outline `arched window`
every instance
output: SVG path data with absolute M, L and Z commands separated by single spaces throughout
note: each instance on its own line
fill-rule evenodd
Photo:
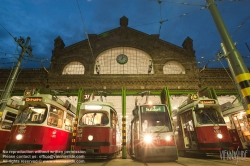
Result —
M 174 61 L 170 61 L 166 63 L 163 68 L 163 73 L 166 74 L 185 74 L 185 70 L 183 66 L 178 62 Z
M 85 69 L 83 65 L 81 64 L 83 63 L 77 62 L 72 62 L 68 64 L 64 67 L 63 72 L 62 74 L 65 75 L 69 74 L 70 75 L 84 74 Z
M 135 48 L 127 47 L 115 47 L 117 48 L 112 48 L 105 51 L 100 54 L 96 60 L 94 72 L 94 74 L 154 74 L 154 72 L 151 58 L 150 57 L 147 53 L 141 50 Z

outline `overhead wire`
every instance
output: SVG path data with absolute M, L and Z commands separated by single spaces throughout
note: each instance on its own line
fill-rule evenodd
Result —
M 184 2 L 178 2 L 165 0 L 161 0 L 161 2 L 171 3 L 176 4 L 186 5 L 193 6 L 202 6 L 204 5 L 195 4 Z M 248 1 L 249 3 L 250 0 L 215 0 L 213 1 L 222 2 L 228 2 L 226 1 L 231 2 L 243 2 Z M 148 0 L 151 1 L 160 1 L 158 0 Z
M 15 37 L 1 24 L 0 24 L 5 31 L 15 40 Z M 2 63 L 4 62 L 0 63 L 1 64 L 14 64 L 14 62 L 12 62 Z M 1 52 L 0 53 L 6 54 L 4 55 L 7 55 L 7 53 Z M 12 56 L 11 58 L 13 58 Z M 3 59 L 2 57 L 1 59 Z
M 197 10 L 194 10 L 190 12 L 184 13 L 180 15 L 172 17 L 173 18 L 165 19 L 160 21 L 160 24 L 162 24 L 164 22 L 172 20 L 179 18 L 180 18 L 189 14 L 192 13 L 205 9 L 207 8 L 203 7 Z M 135 27 L 148 25 L 153 24 L 159 23 L 159 22 L 153 22 L 151 23 L 143 24 L 132 26 L 130 27 Z
M 93 52 L 89 37 L 87 32 L 85 26 L 81 10 L 80 11 L 80 7 L 78 1 L 79 0 L 75 0 L 77 1 L 78 8 L 80 12 L 82 22 L 83 22 L 85 34 L 86 34 L 88 42 L 91 52 L 91 53 L 94 59 L 94 57 Z M 183 14 L 182 14 L 178 16 L 171 18 L 163 20 L 162 19 L 162 15 L 161 18 L 159 31 L 158 33 L 160 34 L 162 22 L 163 24 L 164 22 L 178 18 L 179 18 L 188 14 L 190 13 L 185 13 Z M 132 27 L 136 27 L 141 26 L 152 24 L 158 23 L 160 22 L 156 22 L 154 23 L 150 23 L 136 26 L 132 26 Z M 76 38 L 76 37 L 72 38 L 68 38 L 64 40 L 68 40 Z M 158 2 L 160 2 L 163 0 L 158 0 Z M 98 38 L 102 38 L 102 35 L 100 34 L 101 36 Z M 187 4 L 185 3 L 178 3 L 181 4 Z M 8 33 L 14 38 L 9 32 Z M 49 44 L 52 42 L 47 43 Z M 169 1 L 164 1 L 167 2 Z M 193 12 L 195 12 L 194 10 Z
M 180 14 L 182 15 L 175 16 L 171 18 L 165 19 L 163 21 L 162 16 L 162 11 L 161 13 L 162 9 L 161 4 L 162 0 L 152 0 L 154 1 L 158 1 L 158 2 L 160 5 L 160 16 L 161 18 L 159 22 L 155 22 L 143 24 L 129 26 L 132 28 L 143 26 L 145 26 L 155 24 L 159 24 L 160 22 L 160 25 L 158 33 L 159 35 L 161 30 L 162 25 L 164 22 L 180 18 L 187 15 L 201 10 L 206 9 L 207 6 L 203 5 L 193 5 L 196 6 L 203 6 L 197 10 L 194 10 L 186 13 Z M 100 34 L 99 35 L 98 39 L 101 38 L 102 38 L 106 36 L 105 34 L 109 34 L 109 35 L 116 32 L 105 32 Z M 184 3 L 178 3 L 181 4 L 186 4 Z
M 222 54 L 220 49 L 219 49 L 217 54 L 217 58 L 216 55 L 214 55 L 215 59 L 216 60 L 211 60 L 207 61 L 206 65 L 205 66 L 209 65 L 207 64 L 213 61 L 215 61 L 220 62 L 220 63 L 225 71 L 226 71 L 227 74 L 231 80 L 234 85 L 236 83 L 233 78 L 232 78 L 230 74 L 224 65 L 221 61 L 221 59 L 223 59 L 221 55 Z M 238 27 L 233 33 L 231 36 L 232 38 L 233 36 L 239 29 L 240 28 L 241 28 L 246 21 L 250 18 L 250 16 L 248 16 Z M 235 87 L 236 91 L 238 94 L 239 96 L 239 93 L 237 87 Z M 224 59 L 226 58 L 228 57 L 224 57 Z M 234 74 L 232 73 L 231 73 L 232 75 Z
M 233 33 L 231 36 L 231 39 L 236 33 L 243 25 L 250 17 L 249 15 L 237 28 Z M 206 62 L 219 61 L 221 60 L 217 58 L 216 58 L 215 59 L 217 60 L 210 60 Z M 250 58 L 250 56 L 241 56 L 244 58 Z M 217 52 L 218 54 L 220 52 L 220 48 Z M 223 64 L 222 66 L 224 67 Z M 215 55 L 214 54 L 214 56 L 215 56 Z
M 159 35 L 162 27 L 162 24 L 167 21 L 174 20 L 172 19 L 177 19 L 187 15 L 193 12 L 198 11 L 205 8 L 204 6 L 206 5 L 193 4 L 185 2 L 176 2 L 164 0 L 155 0 L 155 1 L 167 3 L 171 3 L 179 5 L 183 5 L 196 6 L 202 6 L 202 8 L 198 10 L 193 11 L 188 13 L 184 13 L 178 16 L 171 18 L 163 20 L 162 21 L 162 16 L 161 14 L 161 18 L 159 30 Z M 84 29 L 87 36 L 88 41 L 88 45 L 89 44 L 92 55 L 93 55 L 93 52 L 90 42 L 87 31 L 86 30 L 82 14 L 78 1 L 79 0 L 75 0 L 77 1 L 78 8 L 80 12 L 82 21 L 84 25 Z M 130 26 L 133 27 L 143 26 L 147 25 L 159 23 L 160 22 L 153 22 L 155 23 L 141 24 L 143 25 Z M 67 40 L 78 38 L 79 37 L 74 37 L 70 38 L 64 39 Z M 160 5 L 160 10 L 162 10 L 162 8 Z M 14 38 L 9 32 L 8 33 Z M 49 44 L 51 43 L 50 41 Z
M 250 17 L 249 15 L 238 27 L 233 33 L 231 36 L 232 39 L 233 36 L 243 25 Z
M 88 42 L 91 52 L 93 60 L 94 60 L 94 56 L 92 48 L 90 42 L 89 36 L 86 30 L 85 24 L 84 21 L 80 7 L 79 2 L 78 4 L 78 0 L 76 0 L 78 7 L 81 17 L 82 22 L 84 27 L 84 31 L 87 37 Z
M 223 68 L 226 72 L 230 79 L 230 78 L 233 84 L 235 84 L 235 82 L 234 79 L 231 77 L 230 73 L 228 71 L 225 66 L 223 65 L 223 63 L 221 62 L 221 60 L 218 61 L 220 62 Z M 239 96 L 240 95 L 238 90 L 237 87 L 234 87 Z M 218 53 L 218 56 L 219 56 L 219 53 Z M 219 51 L 220 52 L 220 51 Z M 215 56 L 215 55 L 214 55 Z
M 158 0 L 158 2 L 160 5 L 160 25 L 158 34 L 160 34 L 161 28 L 163 22 L 162 21 L 162 5 L 161 4 L 162 0 Z
M 10 55 L 14 55 L 12 57 L 6 58 L 0 58 L 1 59 L 5 60 L 4 59 L 10 60 L 8 59 L 10 58 L 14 58 L 18 60 L 20 58 L 16 57 L 16 55 L 20 55 L 20 53 L 18 54 L 15 53 L 20 51 L 18 51 L 18 45 L 19 47 L 18 43 L 16 46 L 16 50 L 14 54 L 4 53 L 6 52 L 0 52 L 0 53 L 6 55 L 4 56 Z M 5 27 L 1 24 L 0 24 L 7 32 L 16 42 L 16 39 Z M 13 62 L 1 62 L 0 64 L 7 64 L 5 65 L 9 64 L 13 64 L 13 65 L 17 63 L 16 61 L 11 61 Z M 24 58 L 27 62 L 28 61 L 30 60 L 26 60 L 24 56 L 23 60 Z M 24 66 L 24 64 L 26 63 L 22 64 L 23 68 Z M 30 41 L 30 46 L 31 44 L 31 39 Z M 30 56 L 27 58 L 30 59 Z M 19 74 L 21 71 L 20 69 Z M 42 67 L 44 67 L 43 64 Z M 32 56 L 34 57 L 33 54 Z
M 13 62 L 12 68 L 10 72 L 9 76 L 4 87 L 4 89 L 6 89 L 8 85 L 10 79 L 11 81 L 12 77 L 11 79 L 12 75 L 12 74 L 14 70 L 14 64 Z M 21 72 L 22 69 L 18 71 L 16 76 L 13 81 L 13 84 L 11 88 L 9 93 L 11 94 L 13 90 L 18 77 Z M 17 42 L 16 45 L 16 51 L 14 52 L 18 52 L 18 48 L 19 44 Z M 2 93 L 1 96 L 1 102 L 4 94 L 5 93 Z
M 219 61 L 225 70 L 229 77 L 232 81 L 234 83 L 235 83 L 233 79 L 226 69 L 222 62 L 221 63 L 221 59 L 217 60 L 219 59 L 215 60 L 211 60 L 207 61 L 206 65 L 203 67 L 202 71 L 205 70 L 209 63 L 213 61 Z M 182 2 L 176 2 L 164 1 L 164 0 L 161 2 L 165 2 L 178 4 L 187 5 L 202 6 L 202 8 L 200 8 L 200 10 L 208 8 L 206 7 L 208 6 L 200 5 L 190 4 Z M 231 37 L 233 37 L 233 36 L 243 25 L 250 17 L 249 15 L 246 19 L 247 20 L 244 20 L 242 24 L 240 24 L 236 30 L 234 32 Z M 160 30 L 163 22 L 168 21 L 170 20 L 168 19 L 164 20 L 163 21 L 161 17 L 159 32 L 160 35 Z M 190 13 L 186 13 L 181 15 L 180 16 L 180 17 L 185 16 Z M 159 3 L 160 5 L 162 4 L 160 3 Z M 199 61 L 198 64 L 200 64 Z M 160 12 L 161 14 L 161 9 Z M 236 90 L 237 92 L 237 87 Z
M 199 10 L 195 10 L 190 12 L 184 13 L 178 16 L 171 19 L 168 19 L 162 20 L 162 10 L 161 6 L 162 8 L 162 2 L 164 1 L 160 0 L 157 0 L 159 5 L 160 5 L 160 22 L 159 22 L 160 24 L 158 34 L 160 36 L 162 25 L 164 22 L 177 18 L 180 18 L 194 12 L 196 12 L 207 8 L 207 6 L 201 5 L 187 4 L 189 3 L 174 2 L 165 1 L 163 2 L 176 3 L 184 5 L 191 5 L 198 6 L 202 6 Z
M 13 35 L 1 24 L 0 24 L 7 32 L 13 39 L 15 39 Z
M 164 0 L 159 0 L 162 2 L 164 2 L 176 4 L 186 5 L 193 6 L 205 6 L 203 5 L 193 4 L 185 2 L 176 2 Z M 148 0 L 151 1 L 160 1 L 158 0 Z

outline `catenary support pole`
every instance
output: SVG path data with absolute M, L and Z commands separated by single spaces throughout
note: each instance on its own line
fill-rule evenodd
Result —
M 213 0 L 206 0 L 207 4 L 208 2 L 208 7 L 216 25 L 222 40 L 224 47 L 228 54 L 227 57 L 231 67 L 234 73 L 233 73 L 236 79 L 236 80 L 240 87 L 240 92 L 244 98 L 246 102 L 247 106 L 247 110 L 246 111 L 248 115 L 248 120 L 250 117 L 250 74 L 247 68 L 242 59 L 242 57 L 232 41 L 231 37 L 228 32 L 224 23 L 221 17 L 216 5 Z
M 23 38 L 17 39 L 15 37 L 15 40 L 19 45 L 22 49 L 22 51 L 20 55 L 16 65 L 12 73 L 11 74 L 10 78 L 7 82 L 7 86 L 3 93 L 1 100 L 1 102 L 0 115 L 3 112 L 6 106 L 12 90 L 15 82 L 17 78 L 17 74 L 21 64 L 23 58 L 25 53 L 28 53 L 31 57 L 32 55 L 32 51 L 31 47 L 28 47 L 28 44 L 30 40 L 30 37 L 27 37 L 26 43 L 25 40 Z
M 231 64 L 227 57 L 228 53 L 229 54 L 225 47 L 224 46 L 223 42 L 222 44 L 221 42 L 221 47 L 224 53 L 224 55 L 228 63 L 229 68 L 231 73 L 232 73 L 233 79 L 234 82 L 239 94 L 242 104 L 245 110 L 248 110 L 247 104 L 244 97 L 241 92 L 241 88 L 238 83 L 235 77 L 234 77 L 235 75 L 233 70 L 231 66 Z
M 74 149 L 76 141 L 77 128 L 79 113 L 80 107 L 83 101 L 83 92 L 84 92 L 83 88 L 80 88 L 78 92 L 78 100 L 76 110 L 76 117 L 74 123 L 72 135 L 72 138 L 71 151 L 74 151 Z
M 122 158 L 125 159 L 127 158 L 126 143 L 126 88 L 122 88 Z

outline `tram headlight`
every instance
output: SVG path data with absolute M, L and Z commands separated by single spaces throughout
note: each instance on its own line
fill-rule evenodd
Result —
M 16 137 L 17 140 L 20 140 L 24 137 L 20 134 L 18 134 Z
M 149 143 L 153 140 L 152 139 L 151 135 L 145 135 L 144 138 L 144 142 Z
M 220 139 L 222 139 L 223 135 L 222 137 L 222 134 L 217 134 L 217 137 Z
M 171 136 L 166 136 L 166 141 L 170 141 L 171 140 Z
M 89 141 L 92 141 L 93 139 L 93 135 L 89 135 L 88 138 Z

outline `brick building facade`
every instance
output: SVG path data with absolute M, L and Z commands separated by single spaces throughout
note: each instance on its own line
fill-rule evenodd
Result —
M 121 87 L 126 87 L 127 91 L 143 91 L 141 90 L 160 91 L 166 86 L 171 91 L 183 92 L 184 91 L 195 91 L 200 88 L 209 87 L 213 87 L 218 92 L 236 92 L 236 87 L 231 78 L 230 69 L 208 68 L 204 70 L 198 67 L 196 60 L 195 52 L 192 39 L 188 36 L 183 42 L 182 47 L 177 46 L 165 41 L 159 39 L 159 35 L 149 35 L 128 27 L 128 20 L 124 15 L 120 20 L 120 26 L 116 28 L 98 35 L 96 34 L 89 34 L 89 38 L 82 41 L 66 47 L 60 36 L 55 39 L 50 66 L 47 70 L 42 69 L 23 69 L 20 73 L 15 84 L 14 91 L 22 91 L 27 88 L 35 87 L 40 88 L 42 92 L 48 92 L 52 90 L 57 90 L 70 92 L 77 91 L 81 87 L 90 92 L 103 90 L 110 91 L 121 91 Z M 110 68 L 103 73 L 103 66 L 97 63 L 97 58 L 101 59 L 101 54 L 106 51 L 114 48 L 127 49 L 127 51 L 133 50 L 147 54 L 150 63 L 144 65 L 149 67 L 145 73 L 132 73 L 113 74 L 116 69 L 123 67 L 127 64 L 114 64 L 116 68 L 111 69 L 115 61 L 109 62 L 105 62 L 105 58 L 102 58 L 104 63 L 109 63 Z M 63 73 L 70 62 L 76 62 L 83 66 L 84 72 L 79 74 L 75 73 L 71 74 Z M 4 89 L 7 80 L 9 76 L 10 70 L 5 70 L 1 69 L 0 88 Z M 167 69 L 170 64 L 178 64 L 182 70 L 180 73 L 170 72 L 175 69 Z M 136 59 L 136 64 L 146 63 L 139 61 L 143 59 Z M 134 70 L 135 66 L 131 66 L 130 68 L 126 68 L 126 70 Z M 100 71 L 97 71 L 98 64 L 100 67 Z M 149 72 L 151 66 L 153 71 Z M 167 72 L 163 72 L 165 68 Z M 130 56 L 129 63 L 132 56 Z

